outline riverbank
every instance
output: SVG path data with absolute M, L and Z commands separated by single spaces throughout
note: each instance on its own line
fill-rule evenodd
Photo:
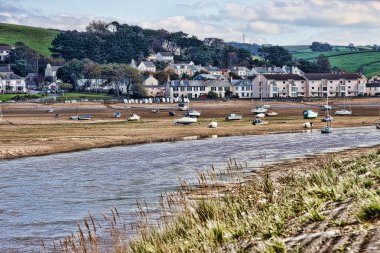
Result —
M 9 159 L 30 156 L 46 155 L 56 153 L 69 152 L 95 148 L 156 142 L 181 140 L 185 137 L 194 136 L 198 137 L 248 135 L 303 131 L 302 124 L 306 121 L 302 117 L 302 111 L 307 107 L 317 110 L 320 103 L 301 104 L 297 103 L 281 103 L 275 102 L 269 103 L 275 111 L 279 113 L 279 117 L 265 118 L 270 124 L 262 126 L 255 126 L 251 124 L 252 115 L 250 109 L 259 102 L 243 101 L 228 101 L 230 102 L 192 103 L 192 107 L 202 112 L 202 116 L 196 124 L 185 126 L 175 126 L 173 122 L 175 117 L 170 117 L 167 112 L 177 109 L 175 104 L 147 105 L 136 105 L 87 103 L 65 104 L 60 103 L 52 105 L 20 103 L 2 105 L 3 118 L 0 124 L 0 159 Z M 368 108 L 358 106 L 353 108 L 354 116 L 346 117 L 336 117 L 333 124 L 334 128 L 373 125 L 379 112 L 376 106 Z M 94 116 L 93 120 L 89 122 L 70 121 L 69 117 L 76 114 L 90 114 Z M 243 114 L 243 120 L 231 122 L 223 120 L 230 113 Z M 132 113 L 138 113 L 142 118 L 142 122 L 128 122 L 124 119 Z M 209 121 L 218 121 L 219 127 L 214 130 L 207 127 Z M 319 118 L 314 121 L 314 128 L 318 130 L 323 125 Z M 115 119 L 111 116 L 117 111 L 123 112 L 122 119 Z M 366 100 L 366 104 L 376 104 L 376 100 Z M 152 109 L 159 109 L 160 113 L 152 113 Z M 48 109 L 53 109 L 54 113 L 48 113 Z M 178 117 L 183 113 L 177 111 Z M 61 116 L 55 117 L 56 113 Z M 323 115 L 322 110 L 319 115 Z
M 158 228 L 147 228 L 143 220 L 150 215 L 144 207 L 140 208 L 141 221 L 136 227 L 139 237 L 133 240 L 126 240 L 124 231 L 120 231 L 120 218 L 115 208 L 113 217 L 107 219 L 112 225 L 112 242 L 110 248 L 122 252 L 379 252 L 380 245 L 377 239 L 380 234 L 380 199 L 378 190 L 380 185 L 380 157 L 379 146 L 374 147 L 360 148 L 295 160 L 282 164 L 273 165 L 248 178 L 240 184 L 212 187 L 212 179 L 215 175 L 211 171 L 201 182 L 201 187 L 191 189 L 190 194 L 186 185 L 179 192 L 161 199 L 160 203 L 164 214 L 176 214 L 168 219 L 164 219 Z M 80 245 L 97 250 L 99 240 L 94 233 L 90 240 L 83 231 L 78 240 Z M 238 163 L 229 165 L 231 171 L 240 169 Z M 90 236 L 92 232 L 90 217 L 87 232 Z M 70 249 L 70 239 L 66 238 L 69 246 L 63 250 Z M 178 213 L 178 205 L 182 208 Z

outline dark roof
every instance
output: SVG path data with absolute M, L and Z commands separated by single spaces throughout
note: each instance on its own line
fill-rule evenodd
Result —
M 13 71 L 7 66 L 5 67 L 0 67 L 0 73 L 13 73 Z
M 312 80 L 320 80 L 324 79 L 329 80 L 350 79 L 352 80 L 355 79 L 361 78 L 363 77 L 359 74 L 355 73 L 306 73 L 305 76 L 307 79 Z
M 151 68 L 156 67 L 154 63 L 149 61 L 142 61 L 143 64 L 147 67 Z
M 247 79 L 243 80 L 232 80 L 232 84 L 235 86 L 252 86 L 252 81 Z
M 380 87 L 380 82 L 368 82 L 366 85 L 366 87 Z
M 263 74 L 263 76 L 267 78 L 269 80 L 278 80 L 282 81 L 289 80 L 304 80 L 306 79 L 301 76 L 296 74 Z
M 1 46 L 0 44 L 0 51 L 10 51 L 12 49 L 11 46 Z
M 163 56 L 172 57 L 173 55 L 169 52 L 159 52 L 159 54 L 161 54 Z

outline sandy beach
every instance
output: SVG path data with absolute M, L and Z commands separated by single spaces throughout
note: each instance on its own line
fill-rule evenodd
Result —
M 9 159 L 28 156 L 44 155 L 63 152 L 68 152 L 93 148 L 154 142 L 179 140 L 184 137 L 195 136 L 206 137 L 214 135 L 223 136 L 264 134 L 285 132 L 304 131 L 302 124 L 307 121 L 302 116 L 302 111 L 307 108 L 312 108 L 315 112 L 323 102 L 296 103 L 284 102 L 264 102 L 271 105 L 274 111 L 278 112 L 279 116 L 265 119 L 270 124 L 259 126 L 254 126 L 250 123 L 252 119 L 251 108 L 261 102 L 243 101 L 192 102 L 191 108 L 201 111 L 202 115 L 196 124 L 186 126 L 173 124 L 174 120 L 185 113 L 177 111 L 177 104 L 143 104 L 139 105 L 117 104 L 108 104 L 93 102 L 80 102 L 73 104 L 58 103 L 54 104 L 19 103 L 1 103 L 3 117 L 0 123 L 0 159 Z M 334 117 L 333 127 L 350 127 L 370 125 L 374 125 L 375 120 L 379 118 L 378 99 L 361 99 L 350 101 L 354 115 L 347 117 Z M 92 121 L 73 121 L 68 118 L 77 114 L 82 115 L 89 114 L 93 116 Z M 223 120 L 230 113 L 243 114 L 243 120 L 230 122 Z M 320 117 L 312 121 L 314 125 L 314 131 L 318 131 L 324 124 L 319 120 L 325 113 L 319 109 Z M 127 117 L 132 113 L 136 113 L 141 116 L 141 122 L 128 122 Z M 218 121 L 219 127 L 215 129 L 207 128 L 209 121 Z M 334 107 L 343 106 L 343 101 L 336 101 L 332 100 L 330 104 Z M 118 119 L 111 117 L 116 110 L 122 112 L 122 117 Z M 177 115 L 173 118 L 168 115 L 168 111 L 176 111 Z M 152 109 L 159 109 L 159 113 L 153 113 Z M 51 114 L 48 109 L 55 109 Z M 59 113 L 59 117 L 54 116 Z

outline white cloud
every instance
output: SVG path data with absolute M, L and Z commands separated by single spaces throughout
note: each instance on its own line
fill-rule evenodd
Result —
M 277 24 L 268 22 L 260 21 L 250 22 L 250 28 L 251 28 L 253 32 L 257 32 L 267 34 L 278 34 L 280 31 L 280 26 Z

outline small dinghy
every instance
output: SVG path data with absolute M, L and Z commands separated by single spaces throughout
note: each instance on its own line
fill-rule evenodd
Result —
M 78 116 L 78 120 L 91 120 L 93 117 L 90 115 L 81 115 L 83 116 Z
M 333 119 L 334 118 L 330 115 L 329 115 L 325 116 L 325 117 L 321 119 L 321 122 L 331 122 Z
M 208 124 L 209 129 L 210 128 L 217 128 L 218 125 L 217 122 L 214 121 Z
M 48 109 L 47 112 L 49 113 L 53 113 L 54 111 L 54 109 L 50 108 L 52 109 Z
M 318 112 L 315 112 L 311 110 L 307 110 L 303 111 L 304 120 L 305 119 L 313 119 L 318 117 Z
M 136 114 L 132 114 L 128 119 L 128 121 L 140 121 L 140 116 Z
M 264 113 L 263 113 L 256 114 L 256 117 L 259 118 L 264 118 L 265 116 L 265 114 Z
M 352 115 L 352 111 L 344 109 L 343 110 L 339 110 L 335 112 L 335 115 L 340 116 L 345 116 Z
M 229 114 L 225 119 L 230 121 L 233 120 L 240 120 L 242 119 L 242 115 L 239 115 L 232 113 L 233 114 Z
M 169 114 L 169 116 L 175 116 L 177 114 L 173 111 L 170 111 Z
M 115 112 L 113 115 L 114 118 L 120 118 L 121 117 L 121 113 L 119 112 Z
M 185 115 L 185 116 L 190 117 L 200 117 L 201 113 L 199 111 L 193 110 L 188 111 Z
M 183 111 L 187 111 L 188 110 L 188 106 L 184 103 L 179 103 L 178 106 L 178 110 Z
M 256 118 L 254 120 L 253 118 L 252 124 L 255 125 L 264 125 L 269 123 L 266 121 L 261 120 L 263 119 Z
M 255 108 L 251 110 L 251 112 L 256 114 L 265 113 L 267 112 L 267 109 L 263 107 L 258 107 L 260 108 Z
M 271 117 L 279 116 L 278 115 L 278 113 L 276 112 L 272 112 L 274 111 L 266 113 L 266 116 Z
M 173 122 L 176 124 L 188 125 L 194 123 L 198 122 L 197 121 L 197 118 L 186 117 L 182 117 L 182 118 L 177 119 Z
M 332 132 L 332 130 L 331 126 L 327 125 L 325 127 L 321 128 L 321 133 L 324 134 L 328 134 Z

